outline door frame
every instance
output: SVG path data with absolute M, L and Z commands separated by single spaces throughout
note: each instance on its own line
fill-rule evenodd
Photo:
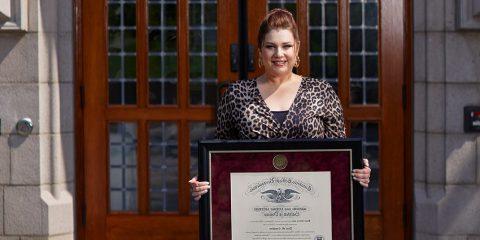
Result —
M 84 140 L 85 123 L 84 108 L 85 103 L 84 76 L 84 43 L 88 41 L 87 36 L 82 35 L 85 18 L 82 16 L 87 14 L 83 6 L 83 0 L 73 0 L 73 25 L 75 29 L 73 33 L 74 49 L 74 115 L 75 127 L 74 131 L 75 139 L 75 235 L 76 239 L 85 239 L 86 223 L 85 176 L 85 169 Z M 413 34 L 413 4 L 411 0 L 404 0 L 404 5 L 403 14 L 404 20 L 404 39 L 402 39 L 404 48 L 404 62 L 403 66 L 404 84 L 404 109 L 403 113 L 404 117 L 404 142 L 405 146 L 404 153 L 404 201 L 405 203 L 403 216 L 405 225 L 405 239 L 410 239 L 413 235 L 413 223 L 414 219 L 413 208 L 414 203 L 413 192 L 413 107 Z

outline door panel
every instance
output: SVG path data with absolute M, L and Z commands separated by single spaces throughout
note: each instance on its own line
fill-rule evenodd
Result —
M 84 58 L 85 118 L 84 136 L 86 177 L 85 184 L 86 226 L 86 239 L 196 239 L 198 235 L 198 206 L 192 203 L 187 180 L 196 173 L 196 141 L 212 133 L 214 119 L 217 82 L 236 79 L 237 73 L 230 72 L 229 46 L 238 40 L 237 12 L 230 6 L 237 5 L 237 1 L 136 0 L 110 0 L 106 1 L 86 0 L 82 2 L 82 40 L 86 46 L 83 51 Z
M 327 80 L 337 91 L 343 105 L 348 136 L 363 138 L 365 157 L 369 157 L 372 174 L 370 187 L 364 190 L 365 226 L 366 239 L 404 239 L 404 230 L 402 212 L 404 197 L 404 180 L 403 169 L 404 163 L 402 90 L 403 80 L 403 1 L 385 0 L 312 0 L 306 1 L 268 0 L 249 3 L 249 44 L 256 44 L 256 32 L 260 23 L 268 9 L 279 7 L 290 9 L 295 15 L 301 39 L 300 58 L 300 68 L 296 71 L 301 74 Z M 260 75 L 262 71 L 258 70 L 249 74 L 250 78 Z M 394 174 L 395 179 L 387 175 Z

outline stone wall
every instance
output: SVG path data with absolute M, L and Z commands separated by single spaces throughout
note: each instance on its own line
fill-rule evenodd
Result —
M 73 75 L 72 0 L 22 0 L 27 3 L 28 31 L 0 31 L 0 117 L 1 121 L 0 136 L 0 239 L 73 239 L 74 224 L 73 201 L 74 192 Z M 414 0 L 414 135 L 415 205 L 414 234 L 416 239 L 480 239 L 480 134 L 464 134 L 463 129 L 463 107 L 467 105 L 480 105 L 480 31 L 458 31 L 455 27 L 455 0 Z M 19 136 L 15 130 L 16 121 L 24 117 L 32 118 L 34 125 L 33 133 L 27 137 Z
M 73 77 L 73 22 L 72 15 L 73 11 L 72 0 L 21 0 L 24 6 L 22 20 L 28 23 L 24 30 L 0 30 L 0 117 L 1 121 L 0 136 L 0 239 L 73 239 L 74 225 L 73 199 L 74 193 L 74 164 Z M 16 122 L 25 116 L 32 119 L 34 126 L 32 134 L 26 137 L 18 135 L 15 129 Z M 6 1 L 12 3 L 19 0 Z
M 456 29 L 455 23 L 456 11 L 455 0 L 414 0 L 414 123 L 415 221 L 414 225 L 415 239 L 480 239 L 480 134 L 466 134 L 463 130 L 463 107 L 469 105 L 480 105 L 480 31 L 461 31 Z

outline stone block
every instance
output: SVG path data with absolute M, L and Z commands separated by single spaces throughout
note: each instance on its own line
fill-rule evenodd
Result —
M 419 232 L 415 232 L 414 237 L 414 239 L 419 240 L 439 240 L 433 236 L 432 236 L 429 234 Z
M 445 137 L 443 134 L 431 133 L 427 133 L 426 144 L 426 149 L 427 156 L 426 166 L 427 172 L 426 170 L 427 177 L 426 175 L 426 180 L 428 184 L 445 184 L 445 164 L 446 166 L 445 159 Z
M 413 1 L 414 7 L 413 5 L 414 23 L 414 31 L 417 32 L 421 32 L 425 31 L 426 16 L 425 5 L 426 0 L 415 0 Z
M 424 82 L 426 79 L 426 42 L 425 33 L 422 32 L 418 32 L 414 34 L 414 81 L 417 82 Z
M 445 27 L 445 5 L 444 0 L 426 0 L 426 7 L 425 5 L 426 13 L 426 31 L 444 31 Z
M 426 161 L 426 142 L 425 144 L 426 138 L 426 134 L 422 132 L 415 132 L 414 135 L 414 142 L 413 146 L 415 146 L 414 149 L 414 177 L 415 181 L 425 182 L 426 168 L 425 169 Z
M 445 184 L 443 183 L 439 184 L 433 183 L 434 184 L 427 183 L 426 186 L 426 193 L 428 197 L 429 201 L 434 202 L 436 205 L 445 195 Z
M 0 185 L 0 233 L 3 234 L 4 230 L 4 206 L 4 187 Z M 0 239 L 1 240 L 1 236 Z
M 54 134 L 52 135 L 47 135 L 40 139 L 40 150 L 41 154 L 40 158 L 41 166 L 40 175 L 42 184 L 49 184 L 70 182 L 74 181 L 75 172 L 74 171 L 74 134 Z
M 59 65 L 58 58 L 59 54 L 58 41 L 58 36 L 56 32 L 38 32 L 38 67 L 39 65 L 38 74 L 38 80 L 40 83 L 53 82 L 59 82 Z
M 480 40 L 480 33 L 476 32 L 474 33 L 462 32 L 446 33 L 446 54 L 445 58 L 446 64 L 446 81 L 449 82 L 476 83 L 480 83 L 480 46 L 478 43 Z
M 476 142 L 477 156 L 476 154 L 477 170 L 477 174 L 476 172 L 477 178 L 477 185 L 479 185 L 480 187 L 480 138 L 477 137 Z
M 4 188 L 4 231 L 6 235 L 48 235 L 47 226 L 47 222 L 44 221 L 48 213 L 43 207 L 40 198 L 40 187 L 36 186 L 9 186 Z
M 2 119 L 2 133 L 12 134 L 16 134 L 15 128 L 17 121 L 25 117 L 31 118 L 34 126 L 33 129 L 32 134 L 38 133 L 38 86 L 35 84 L 0 84 L 0 102 L 1 104 L 0 119 Z
M 75 239 L 73 233 L 69 234 L 61 235 L 51 236 L 37 237 L 33 237 L 27 236 L 23 237 L 22 236 L 20 240 L 71 240 Z
M 0 240 L 20 240 L 20 237 L 14 236 L 0 236 Z
M 38 33 L 38 45 L 39 51 L 38 60 L 40 68 L 39 69 L 39 82 L 66 82 L 73 83 L 74 61 L 73 52 L 74 50 L 73 33 L 69 32 L 63 32 L 61 33 Z
M 428 198 L 425 191 L 422 186 L 419 189 L 419 184 L 415 184 L 415 198 L 414 223 L 416 231 L 423 232 L 427 232 L 431 233 L 436 232 L 437 226 L 437 203 L 434 198 L 434 200 Z
M 426 128 L 427 132 L 436 133 L 443 133 L 445 130 L 445 85 L 441 83 L 427 83 L 426 88 L 426 105 L 427 111 L 426 109 L 427 115 Z
M 463 108 L 468 105 L 478 105 L 480 102 L 480 87 L 476 84 L 446 84 L 446 133 L 464 133 L 463 126 Z
M 38 1 L 38 32 L 57 32 L 57 26 L 60 24 L 58 23 L 65 20 L 63 19 L 58 18 L 58 4 L 59 0 L 41 0 L 43 1 Z
M 74 97 L 74 86 L 73 82 L 71 83 L 66 83 L 60 84 L 60 99 L 58 99 L 60 108 L 60 129 L 62 133 L 73 133 L 75 129 L 74 121 L 75 115 L 74 110 L 75 112 Z
M 74 133 L 74 102 L 73 83 L 41 83 L 39 86 L 39 99 L 40 97 L 39 107 L 40 133 Z
M 58 186 L 53 185 L 54 190 L 52 193 L 51 189 L 46 190 L 47 187 L 42 187 L 41 196 L 43 208 L 48 210 L 48 235 L 55 235 L 70 234 L 74 232 L 74 212 L 73 199 L 71 194 L 66 190 L 67 186 L 64 184 L 57 184 Z
M 58 19 L 61 19 L 61 21 L 58 21 L 58 32 L 72 32 L 74 28 L 73 15 L 74 10 L 73 7 L 73 0 L 58 0 L 57 7 L 58 5 L 57 12 Z
M 415 239 L 420 240 L 468 240 L 467 236 L 459 236 L 449 235 L 445 236 L 433 234 L 417 232 L 416 234 L 415 232 Z
M 11 157 L 10 152 L 10 146 L 9 148 L 7 137 L 3 136 L 0 135 L 0 184 L 9 184 L 10 182 L 10 161 Z
M 446 134 L 446 178 L 447 184 L 475 184 L 476 180 L 476 145 L 477 137 L 473 135 L 461 134 Z
M 426 108 L 427 108 L 426 104 L 427 100 L 426 85 L 425 83 L 417 82 L 415 83 L 414 84 L 414 105 L 413 103 L 414 109 L 414 130 L 417 131 L 425 131 L 426 127 Z
M 426 80 L 429 82 L 445 82 L 445 33 L 441 32 L 427 32 L 426 39 L 426 64 L 427 62 L 426 71 Z
M 456 18 L 456 11 L 455 0 L 445 0 L 445 30 L 450 32 L 456 30 Z
M 480 186 L 470 185 L 446 185 L 446 195 L 439 204 L 438 220 L 439 224 L 439 234 L 446 235 L 480 235 L 480 211 Z
M 63 33 L 58 33 L 58 46 L 57 44 L 58 52 L 59 76 L 59 81 L 64 82 L 73 83 L 74 65 L 74 48 L 73 33 L 69 32 Z M 69 0 L 65 1 L 69 3 Z
M 32 83 L 37 81 L 38 65 L 37 57 L 38 53 L 37 38 L 37 33 L 24 33 L 2 32 L 0 36 L 0 83 Z
M 35 185 L 40 184 L 40 166 L 39 162 L 40 156 L 40 137 L 37 135 L 31 135 L 27 137 L 12 135 L 9 139 L 9 143 L 11 150 L 11 183 L 15 185 Z
M 50 191 L 51 186 L 47 186 L 43 185 L 42 187 L 36 186 L 11 186 L 5 187 L 4 194 L 5 208 L 5 235 L 52 236 L 70 236 L 73 232 L 73 221 L 74 217 L 73 210 L 73 199 L 70 193 L 66 191 L 66 185 L 53 186 L 58 189 L 54 197 Z

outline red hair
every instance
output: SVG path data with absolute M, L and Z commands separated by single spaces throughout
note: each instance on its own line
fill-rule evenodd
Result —
M 286 29 L 291 31 L 295 40 L 295 41 L 299 42 L 299 38 L 298 29 L 292 13 L 284 9 L 276 8 L 269 12 L 261 23 L 259 29 L 257 41 L 258 41 L 258 48 L 261 48 L 265 38 L 266 34 L 272 30 Z

